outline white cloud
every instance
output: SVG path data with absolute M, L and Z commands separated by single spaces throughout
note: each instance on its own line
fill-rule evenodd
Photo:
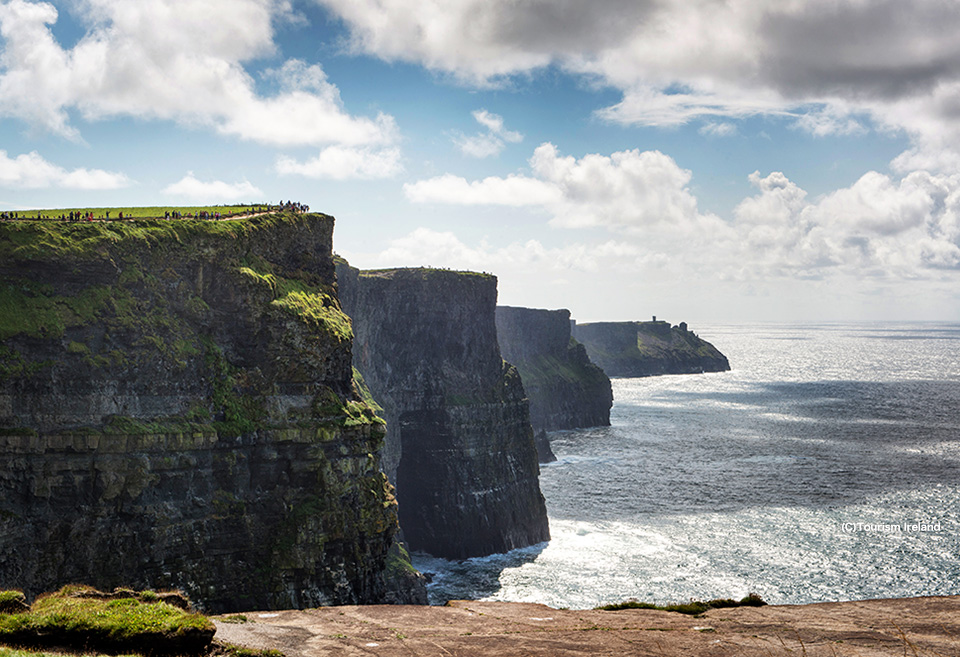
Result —
M 793 125 L 817 135 L 856 134 L 874 127 L 906 131 L 915 145 L 906 160 L 957 169 L 960 135 L 960 14 L 954 2 L 939 0 L 795 0 L 788 2 L 745 0 L 691 2 L 687 0 L 602 0 L 585 4 L 576 0 L 457 0 L 315 0 L 337 13 L 351 29 L 354 48 L 388 59 L 416 62 L 476 85 L 498 84 L 506 76 L 530 74 L 549 65 L 598 79 L 624 93 L 621 101 L 597 113 L 602 118 L 627 124 L 671 126 L 697 119 L 732 120 L 760 114 L 788 117 Z
M 503 271 L 532 270 L 555 272 L 569 271 L 596 272 L 606 269 L 631 271 L 650 262 L 652 258 L 635 245 L 620 241 L 610 240 L 595 244 L 573 244 L 561 247 L 546 247 L 538 240 L 516 241 L 500 247 L 493 246 L 484 240 L 475 246 L 467 245 L 450 231 L 438 231 L 421 227 L 404 236 L 392 240 L 387 248 L 372 258 L 377 266 L 428 266 L 491 271 L 498 274 Z
M 497 155 L 502 152 L 505 147 L 504 142 L 496 136 L 489 134 L 479 134 L 471 136 L 459 135 L 455 135 L 454 142 L 462 153 L 470 157 L 474 157 L 480 159 Z
M 261 95 L 244 67 L 245 61 L 274 54 L 273 24 L 290 18 L 290 4 L 282 0 L 90 0 L 76 5 L 88 31 L 71 49 L 61 47 L 49 27 L 58 19 L 57 9 L 49 3 L 11 0 L 0 5 L 0 32 L 6 44 L 0 56 L 0 116 L 14 117 L 73 139 L 79 135 L 69 118 L 72 110 L 91 120 L 122 116 L 169 120 L 212 127 L 223 134 L 272 145 L 370 145 L 391 143 L 397 136 L 394 118 L 382 114 L 374 118 L 350 115 L 344 108 L 336 87 L 328 81 L 321 67 L 291 60 L 265 75 L 265 81 L 277 83 L 279 90 L 272 95 Z
M 229 183 L 221 181 L 202 181 L 196 178 L 191 171 L 182 179 L 165 187 L 162 192 L 169 195 L 188 199 L 198 202 L 221 203 L 228 201 L 253 201 L 263 196 L 263 192 L 248 181 L 236 183 Z
M 507 142 L 512 143 L 520 143 L 523 139 L 523 134 L 505 129 L 503 118 L 499 115 L 491 113 L 484 109 L 472 111 L 473 118 L 488 130 L 486 132 L 478 133 L 472 136 L 467 136 L 459 133 L 454 136 L 454 141 L 463 154 L 471 157 L 482 158 L 498 155 L 505 147 Z
M 490 133 L 497 136 L 510 143 L 518 143 L 522 141 L 523 135 L 518 132 L 507 130 L 505 127 L 503 118 L 499 115 L 491 113 L 484 109 L 472 111 L 473 118 L 479 123 L 488 129 Z
M 519 207 L 526 206 L 542 206 L 549 205 L 561 199 L 561 192 L 556 186 L 538 179 L 522 176 L 509 176 L 505 178 L 490 177 L 479 181 L 468 182 L 465 178 L 447 174 L 442 176 L 403 185 L 404 192 L 409 200 L 419 203 L 444 203 L 464 205 L 499 205 Z
M 566 9 L 588 18 L 592 13 L 577 0 L 556 0 L 515 3 L 499 0 L 490 1 L 470 0 L 457 4 L 434 0 L 423 2 L 411 0 L 320 0 L 322 4 L 333 10 L 347 22 L 353 31 L 352 45 L 355 50 L 375 53 L 384 59 L 420 62 L 431 69 L 448 72 L 476 84 L 487 85 L 497 77 L 548 65 L 552 57 L 550 44 L 535 44 L 529 37 L 527 27 L 543 26 L 537 31 L 549 38 L 551 18 Z
M 691 178 L 691 172 L 680 168 L 672 158 L 658 151 L 641 152 L 637 150 L 616 152 L 610 155 L 588 154 L 578 160 L 571 156 L 561 157 L 553 144 L 545 143 L 536 149 L 530 163 L 537 177 L 550 182 L 562 192 L 562 201 L 550 207 L 553 214 L 552 225 L 568 227 L 601 226 L 616 230 L 638 232 L 660 224 L 674 234 L 693 234 L 703 229 L 704 225 L 719 222 L 716 217 L 699 213 L 696 199 L 687 187 Z
M 753 263 L 753 269 L 793 276 L 818 272 L 822 276 L 833 270 L 864 276 L 907 280 L 923 277 L 937 277 L 942 269 L 960 269 L 960 176 L 934 175 L 922 172 L 913 173 L 898 181 L 877 172 L 869 172 L 849 187 L 837 190 L 816 201 L 807 201 L 805 192 L 776 171 L 763 179 L 756 172 L 749 177 L 760 193 L 741 202 L 735 211 L 737 231 L 742 235 L 743 261 Z
M 758 281 L 777 277 L 797 280 L 844 276 L 905 280 L 940 277 L 945 270 L 960 270 L 960 176 L 914 172 L 898 180 L 877 172 L 868 172 L 852 185 L 813 200 L 781 172 L 748 176 L 758 193 L 739 202 L 730 221 L 699 210 L 696 196 L 690 191 L 691 173 L 660 152 L 621 151 L 609 155 L 561 156 L 552 144 L 541 144 L 530 160 L 532 175 L 470 181 L 450 174 L 404 186 L 410 201 L 474 205 L 525 206 L 548 213 L 552 227 L 604 229 L 617 235 L 622 252 L 609 258 L 619 268 L 640 267 L 657 260 L 682 268 L 689 274 L 729 280 Z M 481 256 L 453 243 L 451 235 L 446 234 L 447 247 L 434 243 L 436 252 L 454 252 L 472 262 L 494 258 L 488 251 Z M 587 269 L 598 260 L 585 256 L 574 260 L 569 249 L 553 256 Z
M 723 222 L 713 215 L 699 213 L 695 196 L 687 189 L 692 173 L 679 167 L 673 159 L 657 151 L 641 152 L 637 150 L 616 152 L 609 156 L 590 154 L 579 159 L 561 156 L 553 144 L 543 143 L 535 150 L 530 162 L 533 176 L 514 175 L 504 178 L 492 177 L 470 182 L 463 178 L 449 174 L 405 185 L 404 190 L 409 200 L 416 202 L 432 202 L 472 205 L 538 206 L 552 214 L 551 225 L 574 228 L 603 227 L 620 232 L 645 232 L 652 226 L 660 226 L 672 236 L 693 239 L 709 227 L 719 233 L 723 232 Z
M 704 124 L 698 131 L 702 135 L 714 137 L 726 137 L 736 135 L 738 131 L 736 125 L 728 122 L 715 122 L 711 121 Z
M 740 91 L 734 88 L 718 91 L 702 91 L 687 87 L 667 93 L 660 87 L 640 84 L 628 87 L 619 103 L 596 112 L 599 117 L 612 122 L 628 125 L 636 124 L 665 127 L 681 125 L 693 120 L 719 117 L 733 119 L 739 119 L 755 115 L 767 115 L 790 116 L 794 104 L 785 104 L 775 93 L 750 90 Z
M 79 190 L 111 190 L 129 186 L 131 182 L 125 174 L 101 170 L 80 168 L 69 170 L 49 162 L 35 151 L 28 154 L 21 154 L 11 159 L 4 150 L 0 150 L 0 187 L 33 189 L 42 188 L 57 188 Z
M 587 223 L 593 230 L 534 232 L 535 240 L 517 236 L 517 231 L 494 233 L 514 240 L 496 243 L 487 238 L 465 240 L 456 232 L 423 227 L 393 240 L 380 253 L 357 254 L 356 263 L 365 267 L 432 266 L 489 271 L 498 276 L 511 304 L 562 307 L 576 300 L 578 314 L 610 319 L 609 295 L 594 295 L 597 289 L 616 289 L 624 298 L 623 319 L 670 307 L 686 315 L 693 309 L 702 316 L 723 316 L 732 307 L 758 318 L 836 318 L 840 317 L 943 316 L 937 304 L 954 303 L 960 268 L 960 175 L 915 172 L 899 178 L 870 171 L 852 184 L 815 199 L 781 172 L 749 175 L 756 192 L 740 201 L 727 221 L 696 211 L 696 200 L 689 191 L 690 175 L 661 154 L 631 152 L 563 158 L 549 145 L 539 147 L 532 177 L 513 176 L 514 182 L 539 182 L 553 190 L 529 208 L 549 214 L 555 227 L 578 225 L 556 221 L 562 212 L 604 203 L 605 193 L 633 185 L 666 208 L 667 221 L 648 210 L 632 210 L 613 201 L 595 210 Z M 505 179 L 468 180 L 446 175 L 427 186 L 435 202 L 521 205 L 515 198 L 492 196 Z M 924 295 L 915 295 L 917 282 L 923 283 Z M 616 220 L 615 211 L 636 213 Z M 577 186 L 597 188 L 595 197 Z
M 376 179 L 393 177 L 402 171 L 400 151 L 396 147 L 376 150 L 367 148 L 355 148 L 340 146 L 331 146 L 324 149 L 315 157 L 303 162 L 287 157 L 280 157 L 277 161 L 275 170 L 282 175 L 300 175 L 308 178 L 341 180 L 352 179 Z
M 267 77 L 280 80 L 282 92 L 271 98 L 258 98 L 251 88 L 239 89 L 236 99 L 238 103 L 216 127 L 220 132 L 271 145 L 288 146 L 304 144 L 342 144 L 354 146 L 394 142 L 398 131 L 394 118 L 381 112 L 375 119 L 351 116 L 343 111 L 338 88 L 328 82 L 325 74 L 320 66 L 307 64 L 298 60 L 289 60 L 279 71 L 273 70 L 267 72 Z
M 851 110 L 841 108 L 836 104 L 831 104 L 817 110 L 813 109 L 800 115 L 795 122 L 794 126 L 815 136 L 822 137 L 833 135 L 858 135 L 865 134 L 867 130 L 862 123 L 851 115 Z
M 377 258 L 381 262 L 412 266 L 422 265 L 460 269 L 483 269 L 491 265 L 490 257 L 483 245 L 474 249 L 467 246 L 451 232 L 441 232 L 419 227 L 408 235 L 392 240 L 390 244 Z

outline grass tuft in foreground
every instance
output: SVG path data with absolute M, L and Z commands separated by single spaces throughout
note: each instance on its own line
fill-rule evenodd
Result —
M 0 643 L 25 648 L 72 648 L 85 651 L 94 650 L 113 653 L 122 652 L 167 655 L 199 654 L 208 650 L 215 631 L 213 623 L 205 617 L 162 601 L 163 595 L 126 591 L 105 594 L 83 586 L 68 586 L 54 593 L 40 596 L 27 611 L 0 614 Z
M 228 644 L 215 643 L 208 654 L 208 657 L 285 657 L 283 652 L 273 649 L 254 649 Z
M 612 611 L 628 609 L 646 609 L 676 612 L 691 615 L 699 615 L 711 609 L 730 608 L 745 606 L 759 607 L 767 604 L 757 593 L 751 593 L 739 601 L 731 599 L 716 599 L 705 601 L 695 600 L 685 603 L 666 605 L 659 605 L 632 600 L 596 607 L 600 610 Z
M 284 653 L 275 649 L 255 649 L 217 642 L 213 642 L 205 653 L 203 657 L 285 657 Z M 93 653 L 86 650 L 74 652 L 64 652 L 60 650 L 53 652 L 27 650 L 0 646 L 0 657 L 70 657 L 74 654 L 78 657 L 107 657 L 103 654 Z M 112 655 L 109 657 L 141 657 L 134 653 L 124 655 Z
M 0 646 L 0 657 L 67 657 L 72 653 L 35 651 Z M 82 657 L 106 657 L 94 653 L 84 652 Z M 136 657 L 133 655 L 126 655 L 124 656 L 111 656 L 114 657 Z
M 30 608 L 26 603 L 25 596 L 21 591 L 15 590 L 5 590 L 0 592 L 0 614 L 8 614 L 26 611 Z

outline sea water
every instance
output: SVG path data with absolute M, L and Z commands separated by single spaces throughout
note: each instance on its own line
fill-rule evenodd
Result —
M 453 598 L 540 602 L 554 607 L 585 608 L 631 598 L 660 603 L 758 594 L 772 604 L 960 593 L 960 324 L 692 326 L 730 358 L 732 372 L 613 380 L 614 402 L 610 427 L 553 433 L 551 446 L 560 460 L 541 467 L 541 487 L 546 500 L 552 539 L 547 543 L 490 557 L 453 561 L 415 554 L 414 565 L 433 577 L 428 589 L 434 605 Z

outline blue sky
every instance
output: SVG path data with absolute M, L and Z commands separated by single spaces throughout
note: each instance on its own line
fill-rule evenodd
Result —
M 336 217 L 335 249 L 360 268 L 430 265 L 497 273 L 502 304 L 570 309 L 580 321 L 661 317 L 677 322 L 915 319 L 960 320 L 960 4 L 953 0 L 594 0 L 140 0 L 0 1 L 0 208 L 150 205 L 298 200 Z

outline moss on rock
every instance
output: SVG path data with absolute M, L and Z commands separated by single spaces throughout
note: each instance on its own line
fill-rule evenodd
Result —
M 104 594 L 86 587 L 67 586 L 54 593 L 39 597 L 27 611 L 0 616 L 0 642 L 16 645 L 38 647 L 70 647 L 83 650 L 130 651 L 146 654 L 199 654 L 209 646 L 216 628 L 208 618 L 164 602 L 161 596 L 151 591 Z

